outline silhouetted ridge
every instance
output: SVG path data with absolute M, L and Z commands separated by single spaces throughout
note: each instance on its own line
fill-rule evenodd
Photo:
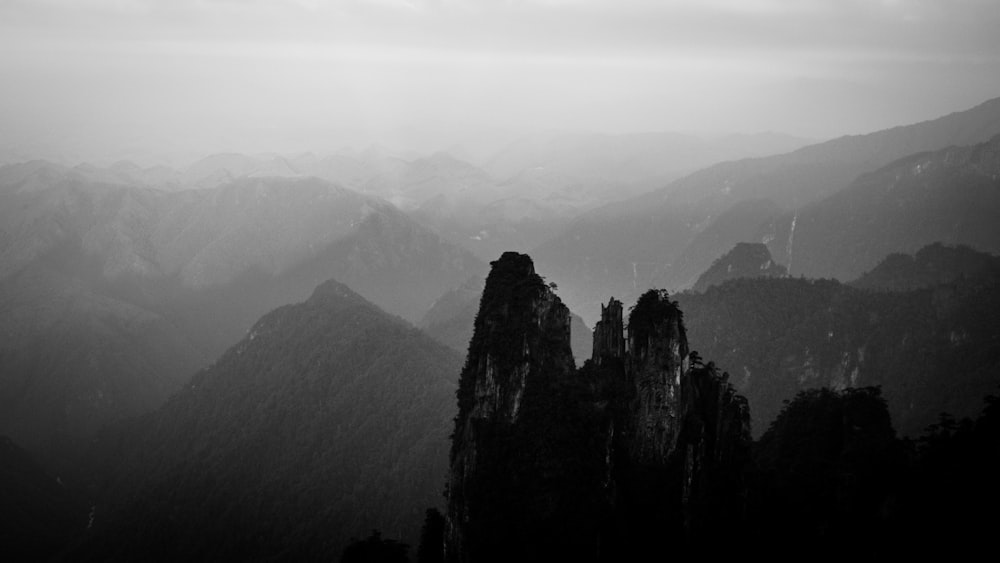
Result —
M 727 376 L 689 352 L 681 311 L 663 290 L 647 292 L 630 311 L 626 341 L 621 302 L 611 299 L 593 334 L 594 359 L 576 371 L 569 350 L 568 309 L 536 273 L 529 257 L 508 252 L 492 264 L 459 386 L 459 411 L 453 435 L 445 543 L 448 562 L 569 560 L 612 561 L 622 557 L 636 557 L 666 540 L 685 547 L 719 526 L 736 525 L 746 506 L 743 467 L 749 459 L 749 408 L 728 383 Z
M 1000 257 L 977 251 L 965 245 L 950 246 L 940 243 L 935 243 L 919 249 L 915 255 L 893 253 L 885 257 L 877 266 L 849 284 L 857 288 L 902 291 L 944 284 L 963 278 L 997 276 L 1000 272 Z

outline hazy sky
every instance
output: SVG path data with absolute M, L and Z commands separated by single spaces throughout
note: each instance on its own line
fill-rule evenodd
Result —
M 665 130 L 729 132 L 777 131 L 816 138 L 863 132 L 931 118 L 1000 96 L 1000 0 L 431 0 L 0 0 L 0 151 L 59 151 L 72 158 L 155 152 L 328 150 L 379 140 L 391 145 L 463 141 L 496 129 L 510 131 L 561 129 L 618 132 Z

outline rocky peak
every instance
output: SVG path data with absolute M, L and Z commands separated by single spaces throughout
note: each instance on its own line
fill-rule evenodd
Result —
M 698 279 L 692 288 L 696 291 L 703 292 L 713 285 L 718 285 L 732 279 L 743 278 L 768 277 L 781 277 L 787 275 L 787 269 L 774 261 L 768 247 L 762 243 L 754 243 L 742 242 L 736 244 L 732 249 L 717 259 L 713 263 Z
M 485 284 L 465 365 L 460 376 L 458 395 L 459 408 L 451 450 L 451 474 L 448 486 L 448 511 L 446 545 L 451 558 L 461 561 L 477 558 L 468 546 L 484 544 L 497 514 L 516 510 L 494 496 L 483 494 L 484 487 L 519 490 L 524 488 L 513 480 L 512 473 L 530 466 L 538 456 L 530 454 L 531 446 L 517 443 L 545 417 L 544 403 L 557 382 L 567 380 L 575 370 L 570 341 L 570 312 L 536 272 L 529 256 L 507 251 L 494 263 Z
M 677 437 L 678 393 L 682 375 L 687 372 L 688 343 L 680 311 L 664 290 L 650 290 L 639 299 L 629 316 L 627 373 L 635 392 L 634 404 L 631 410 L 632 443 L 630 448 L 633 456 L 642 461 L 663 463 L 671 452 Z
M 595 326 L 593 333 L 593 350 L 592 361 L 597 365 L 601 365 L 606 361 L 613 358 L 623 360 L 625 355 L 625 343 L 623 325 L 623 310 L 622 303 L 612 297 L 606 306 L 601 305 L 601 319 Z
M 638 555 L 662 541 L 687 540 L 723 524 L 738 525 L 742 483 L 738 477 L 749 446 L 749 413 L 745 402 L 711 364 L 706 366 L 690 353 L 681 311 L 664 290 L 650 290 L 630 310 L 626 334 L 621 301 L 610 299 L 593 334 L 593 359 L 577 372 L 569 348 L 569 312 L 536 272 L 528 256 L 507 252 L 491 265 L 459 387 L 459 412 L 453 437 L 445 544 L 449 561 L 541 560 L 553 557 L 586 561 Z
M 536 273 L 530 256 L 507 251 L 493 263 L 483 293 L 466 364 L 459 382 L 471 391 L 460 403 L 460 415 L 475 419 L 492 418 L 512 422 L 516 420 L 522 399 L 531 378 L 555 376 L 542 368 L 550 364 L 559 367 L 559 372 L 572 370 L 574 364 L 570 344 L 570 314 L 568 309 Z

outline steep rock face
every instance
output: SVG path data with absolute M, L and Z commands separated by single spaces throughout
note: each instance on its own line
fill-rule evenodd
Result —
M 529 257 L 508 252 L 495 263 L 487 283 L 459 387 L 459 409 L 452 446 L 445 548 L 448 561 L 541 560 L 554 557 L 586 561 L 609 561 L 638 556 L 666 540 L 684 546 L 721 525 L 739 525 L 745 497 L 743 469 L 749 457 L 750 431 L 748 403 L 728 384 L 728 377 L 690 353 L 681 312 L 664 291 L 649 291 L 630 312 L 626 338 L 622 303 L 612 298 L 603 308 L 593 336 L 593 359 L 575 371 L 569 354 L 568 314 L 564 306 L 535 273 Z
M 601 320 L 595 325 L 593 337 L 593 350 L 592 361 L 599 366 L 608 359 L 623 359 L 625 354 L 625 344 L 623 324 L 622 303 L 611 297 L 607 306 L 601 305 Z
M 428 334 L 444 344 L 464 355 L 472 338 L 477 313 L 485 284 L 485 276 L 475 276 L 465 281 L 461 286 L 449 290 L 437 298 L 418 324 Z M 592 332 L 580 316 L 571 311 L 571 344 L 576 362 L 581 365 L 590 358 L 592 343 Z
M 555 380 L 567 378 L 574 370 L 570 339 L 570 312 L 536 273 L 529 256 L 508 252 L 494 262 L 484 290 L 467 359 L 460 378 L 458 396 L 459 409 L 452 443 L 446 551 L 453 561 L 479 560 L 502 546 L 493 533 L 493 522 L 518 513 L 518 508 L 501 494 L 494 498 L 489 490 L 502 491 L 520 488 L 519 476 L 506 470 L 531 466 L 530 446 L 519 451 L 507 450 L 540 413 L 523 411 L 540 408 L 542 402 L 531 398 L 541 396 Z
M 631 454 L 636 460 L 664 463 L 675 447 L 674 441 L 678 438 L 679 390 L 682 374 L 687 371 L 688 344 L 679 309 L 667 299 L 666 292 L 651 291 L 642 296 L 630 314 L 628 329 L 629 354 L 626 362 L 627 376 L 632 383 L 635 394 L 631 410 L 632 418 Z
M 713 364 L 703 365 L 697 353 L 690 353 L 681 311 L 663 290 L 652 290 L 642 295 L 628 317 L 628 348 L 621 369 L 605 368 L 604 377 L 620 381 L 617 405 L 612 407 L 612 474 L 616 531 L 607 539 L 615 555 L 635 558 L 651 551 L 666 537 L 687 547 L 717 528 L 738 525 L 743 509 L 743 469 L 749 458 L 750 420 L 746 399 L 736 393 L 728 381 L 728 374 L 720 374 Z
M 529 257 L 515 253 L 505 253 L 493 266 L 484 291 L 462 380 L 470 378 L 475 382 L 471 403 L 463 403 L 464 396 L 460 396 L 460 418 L 485 419 L 514 423 L 530 377 L 556 377 L 558 373 L 544 373 L 544 368 L 555 368 L 560 371 L 569 371 L 574 366 L 570 345 L 570 312 L 535 272 Z

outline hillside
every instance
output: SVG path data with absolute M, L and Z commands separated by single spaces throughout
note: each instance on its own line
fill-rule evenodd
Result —
M 737 279 L 708 289 L 704 294 L 683 292 L 676 297 L 684 312 L 692 347 L 730 372 L 736 389 L 747 396 L 753 412 L 755 436 L 764 430 L 779 411 L 783 402 L 801 390 L 819 387 L 838 389 L 880 385 L 897 430 L 905 435 L 916 436 L 944 411 L 958 417 L 975 415 L 983 397 L 995 391 L 1000 381 L 1000 346 L 996 334 L 1000 310 L 1000 278 L 994 276 L 951 282 L 924 289 L 895 293 L 859 290 L 835 281 L 786 278 Z
M 711 286 L 718 285 L 732 279 L 762 277 L 783 277 L 787 273 L 784 267 L 774 262 L 766 246 L 761 243 L 737 243 L 730 251 L 716 259 L 712 266 L 701 275 L 695 283 L 691 290 L 698 292 L 703 292 Z
M 0 305 L 6 337 L 0 357 L 0 428 L 46 463 L 68 461 L 106 423 L 156 408 L 203 366 L 245 335 L 255 320 L 272 308 L 306 299 L 317 285 L 333 277 L 389 311 L 414 321 L 423 315 L 444 287 L 452 287 L 486 267 L 467 251 L 445 242 L 389 204 L 316 179 L 247 178 L 212 189 L 176 192 L 96 183 L 75 176 L 45 183 L 52 167 L 38 164 L 2 168 L 8 183 L 0 185 Z
M 723 252 L 742 240 L 767 242 L 777 262 L 787 265 L 788 233 L 796 211 L 845 189 L 861 175 L 875 171 L 896 160 L 920 152 L 942 150 L 951 146 L 986 142 L 1000 132 L 1000 98 L 969 109 L 929 121 L 858 136 L 849 136 L 805 147 L 786 154 L 727 162 L 710 166 L 646 194 L 622 202 L 609 204 L 579 217 L 559 235 L 533 251 L 540 266 L 562 289 L 563 297 L 573 310 L 594 311 L 606 295 L 636 296 L 648 287 L 686 288 Z M 872 248 L 872 262 L 859 263 L 855 276 L 874 265 L 881 256 Z M 793 262 L 791 274 L 826 275 L 821 271 L 800 270 Z M 923 240 L 913 248 L 886 248 L 885 252 L 912 251 L 933 240 Z M 825 253 L 809 251 L 812 260 L 823 263 Z M 798 218 L 794 245 L 798 254 L 800 225 L 803 217 Z M 690 245 L 702 245 L 711 252 L 686 251 Z M 976 208 L 971 191 L 960 200 Z M 698 242 L 710 231 L 712 244 Z M 585 314 L 586 321 L 594 322 L 593 312 Z M 773 226 L 780 220 L 784 229 Z
M 425 507 L 439 504 L 446 467 L 448 430 L 455 411 L 454 392 L 462 358 L 395 317 L 386 314 L 343 285 L 332 281 L 320 285 L 306 302 L 279 308 L 262 317 L 247 335 L 157 411 L 103 435 L 95 453 L 107 476 L 99 495 L 93 532 L 77 555 L 84 559 L 213 559 L 292 560 L 337 558 L 349 539 L 379 528 L 414 543 Z
M 788 264 L 791 274 L 812 277 L 833 277 L 844 281 L 853 279 L 876 266 L 884 257 L 892 253 L 912 253 L 931 243 L 959 244 L 990 253 L 1000 252 L 1000 226 L 996 220 L 1000 213 L 1000 134 L 984 143 L 916 154 L 894 162 L 874 172 L 862 176 L 837 194 L 785 216 L 772 225 L 773 235 L 769 245 L 776 257 Z
M 970 278 L 984 276 L 996 276 L 1000 271 L 1000 257 L 980 252 L 966 246 L 950 246 L 939 243 L 935 243 L 919 249 L 914 255 L 899 253 L 890 254 L 873 269 L 849 284 L 862 289 L 876 289 L 896 291 L 903 291 L 928 287 L 949 283 L 962 278 Z
M 87 506 L 66 488 L 58 478 L 49 475 L 22 449 L 5 436 L 0 436 L 0 547 L 6 559 L 12 561 L 34 561 L 47 559 L 65 547 L 87 524 Z

